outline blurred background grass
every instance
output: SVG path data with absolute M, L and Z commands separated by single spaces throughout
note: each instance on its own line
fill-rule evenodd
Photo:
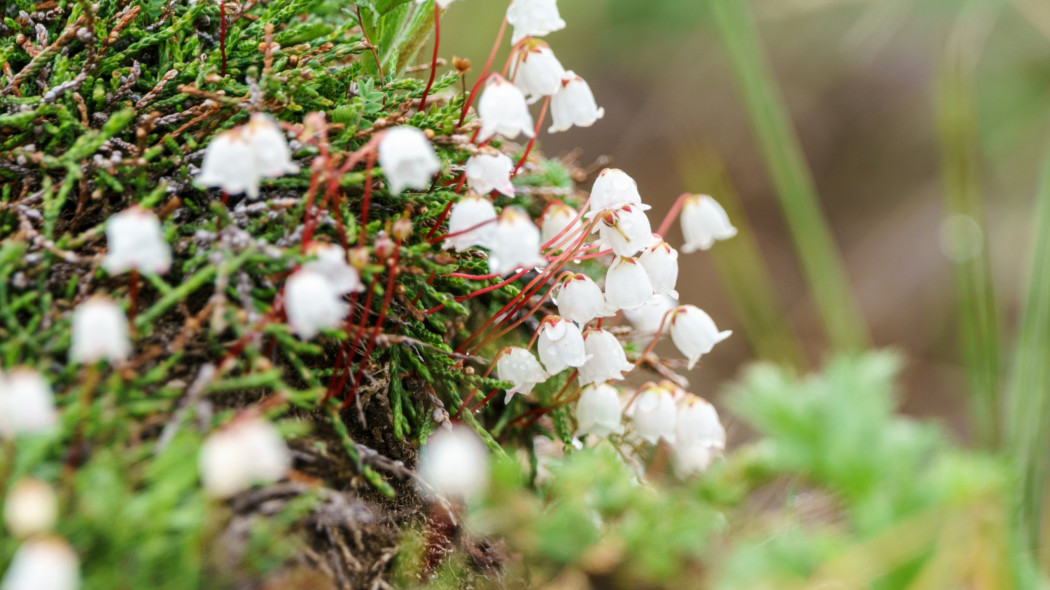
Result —
M 997 358 L 1000 348 L 1008 355 L 1018 331 L 1031 249 L 1035 193 L 1046 135 L 1050 100 L 1050 5 L 1041 0 L 963 2 L 959 0 L 753 0 L 750 4 L 765 51 L 800 142 L 854 299 L 876 347 L 896 346 L 907 354 L 905 412 L 946 421 L 962 439 L 973 439 L 1003 383 Z M 725 203 L 737 224 L 754 230 L 708 253 L 681 257 L 681 297 L 708 310 L 721 326 L 738 332 L 690 375 L 693 391 L 707 396 L 756 355 L 816 366 L 834 346 L 826 334 L 734 72 L 710 1 L 564 0 L 559 4 L 568 27 L 547 38 L 564 65 L 588 79 L 607 115 L 598 125 L 568 134 L 540 134 L 540 146 L 549 156 L 568 154 L 585 168 L 604 155 L 635 178 L 658 220 L 681 191 L 710 192 Z M 504 4 L 467 0 L 447 15 L 441 53 L 472 58 L 478 69 L 492 44 Z M 749 263 L 756 254 L 764 261 L 768 277 Z M 975 396 L 973 421 L 967 405 L 967 390 Z

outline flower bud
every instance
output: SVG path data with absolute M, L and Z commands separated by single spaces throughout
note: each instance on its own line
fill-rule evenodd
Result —
M 613 334 L 604 330 L 588 329 L 583 335 L 586 354 L 590 357 L 579 369 L 579 380 L 581 384 L 597 384 L 612 380 L 622 380 L 625 373 L 633 369 L 633 365 L 627 361 L 625 353 L 622 346 Z
M 493 154 L 481 153 L 469 158 L 465 166 L 465 174 L 469 186 L 480 195 L 487 195 L 495 190 L 511 198 L 515 197 L 515 188 L 511 181 L 511 174 L 515 165 L 507 155 L 500 153 Z
M 412 126 L 401 126 L 391 128 L 385 131 L 378 148 L 378 161 L 390 186 L 390 191 L 396 195 L 406 188 L 425 189 L 430 186 L 432 177 L 441 170 L 441 163 L 436 156 L 430 143 L 422 131 Z
M 668 295 L 677 299 L 678 294 L 675 288 L 678 276 L 678 252 L 665 241 L 661 241 L 644 251 L 638 260 L 646 272 L 652 286 L 655 295 Z
M 693 195 L 686 198 L 682 208 L 680 221 L 685 243 L 682 248 L 682 252 L 689 253 L 698 250 L 708 250 L 716 240 L 724 240 L 734 237 L 737 233 L 737 229 L 733 226 L 723 208 L 712 197 L 705 195 Z
M 560 90 L 552 97 L 550 106 L 553 123 L 547 132 L 554 133 L 568 130 L 574 125 L 578 127 L 589 127 L 604 116 L 604 109 L 598 107 L 590 87 L 584 80 L 572 71 L 567 71 L 562 81 Z
M 172 261 L 171 250 L 165 239 L 160 221 L 155 214 L 136 205 L 112 216 L 107 220 L 105 229 L 108 243 L 108 249 L 102 263 L 103 268 L 112 276 L 131 270 L 147 273 L 163 274 L 169 270 Z
M 621 420 L 621 407 L 617 389 L 609 385 L 600 384 L 586 386 L 582 391 L 576 406 L 576 417 L 578 426 L 574 436 L 579 437 L 588 434 L 604 437 L 613 434 L 622 434 L 624 430 Z
M 585 349 L 585 345 L 580 328 L 566 319 L 553 315 L 549 315 L 542 320 L 538 332 L 537 347 L 540 359 L 549 374 L 554 375 L 569 367 L 581 367 L 589 358 Z
M 54 490 L 46 482 L 33 478 L 24 478 L 19 480 L 10 488 L 4 502 L 4 521 L 7 529 L 15 538 L 26 538 L 46 533 L 52 529 L 57 521 L 58 513 L 57 499 Z
M 387 260 L 394 255 L 394 252 L 398 245 L 388 236 L 384 233 L 380 233 L 375 240 L 373 245 L 376 258 L 382 262 Z
M 491 237 L 496 230 L 496 223 L 497 215 L 490 199 L 478 195 L 468 194 L 455 203 L 451 210 L 448 224 L 450 237 L 444 239 L 443 249 L 454 248 L 457 252 L 461 252 L 472 247 L 488 245 Z
M 534 136 L 533 121 L 524 94 L 515 86 L 496 73 L 490 79 L 478 103 L 478 115 L 481 121 L 481 126 L 477 140 L 482 143 L 498 133 L 509 139 L 515 139 L 520 133 L 530 138 Z
M 341 324 L 348 311 L 348 305 L 343 301 L 342 294 L 320 273 L 304 268 L 295 272 L 287 279 L 284 289 L 285 308 L 289 325 L 300 338 L 312 339 L 323 329 L 335 329 Z
M 643 306 L 653 295 L 653 290 L 646 272 L 635 258 L 619 258 L 614 261 L 607 272 L 605 282 L 605 298 L 608 305 L 611 309 L 633 309 Z
M 405 242 L 412 234 L 413 226 L 412 222 L 408 218 L 402 217 L 393 222 L 392 233 L 395 239 L 401 242 Z
M 681 353 L 688 359 L 688 368 L 692 369 L 701 356 L 710 352 L 716 344 L 731 336 L 732 331 L 719 331 L 712 319 L 707 313 L 692 305 L 684 305 L 679 307 L 670 316 L 670 331 L 672 340 Z
M 608 317 L 614 315 L 607 307 L 603 293 L 596 283 L 585 275 L 577 273 L 569 276 L 557 286 L 555 301 L 560 315 L 573 321 L 582 327 L 596 317 Z
M 549 377 L 536 359 L 528 350 L 518 347 L 507 347 L 500 352 L 496 364 L 497 377 L 502 381 L 510 381 L 514 386 L 506 392 L 505 403 L 508 403 L 515 393 L 528 395 L 536 384 L 541 383 Z
M 113 301 L 105 297 L 95 296 L 80 304 L 74 311 L 72 315 L 70 358 L 75 363 L 92 363 L 102 360 L 114 363 L 126 360 L 131 352 L 128 321 L 124 311 Z
M 512 39 L 513 44 L 528 36 L 539 37 L 547 35 L 552 32 L 565 28 L 566 23 L 560 16 L 557 6 L 556 0 L 513 0 L 506 13 L 507 20 L 514 28 L 514 33 Z
M 201 448 L 199 466 L 204 489 L 209 495 L 219 498 L 227 498 L 249 489 L 252 485 L 273 483 L 285 477 L 291 465 L 291 455 L 284 440 L 273 424 L 262 418 L 239 418 L 207 437 Z
M 458 501 L 468 501 L 480 495 L 487 487 L 489 475 L 488 466 L 489 460 L 487 450 L 478 436 L 466 426 L 457 425 L 448 430 L 440 430 L 430 437 L 419 453 L 419 464 L 417 470 L 420 476 L 437 494 Z

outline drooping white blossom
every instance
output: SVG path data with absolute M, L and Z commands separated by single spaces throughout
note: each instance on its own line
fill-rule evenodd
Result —
M 336 292 L 340 294 L 359 292 L 364 290 L 358 270 L 347 262 L 346 251 L 339 245 L 317 242 L 313 242 L 309 248 L 309 253 L 317 257 L 303 264 L 303 269 L 317 273 L 325 278 Z
M 549 203 L 542 212 L 540 220 L 541 230 L 541 240 L 546 247 L 553 247 L 563 242 L 568 243 L 572 240 L 568 237 L 573 231 L 581 227 L 576 210 L 558 199 Z
M 409 126 L 398 126 L 385 131 L 378 147 L 378 161 L 393 193 L 400 193 L 404 188 L 425 189 L 430 186 L 433 175 L 441 170 L 441 164 L 425 134 L 419 129 Z
M 256 169 L 260 176 L 264 178 L 275 178 L 288 174 L 293 174 L 299 172 L 299 166 L 291 160 L 291 153 L 284 134 L 277 123 L 270 116 L 260 113 L 254 113 L 244 131 L 255 157 Z
M 21 434 L 33 434 L 50 432 L 56 427 L 59 417 L 54 402 L 54 398 L 51 387 L 41 374 L 34 370 L 26 368 L 16 368 L 0 378 L 0 438 L 12 438 Z
M 483 492 L 487 486 L 489 477 L 489 459 L 487 450 L 477 434 L 464 425 L 456 425 L 447 430 L 441 429 L 430 437 L 419 453 L 419 464 L 417 470 L 422 479 L 438 494 L 454 501 L 469 501 Z
M 160 221 L 155 214 L 139 206 L 133 206 L 108 218 L 105 229 L 108 246 L 102 265 L 108 273 L 114 275 L 133 270 L 144 273 L 164 274 L 169 270 L 172 260 L 171 249 L 165 239 Z
M 324 329 L 335 329 L 341 324 L 348 311 L 348 304 L 343 301 L 342 294 L 323 274 L 302 267 L 287 279 L 284 289 L 284 302 L 288 324 L 301 339 L 311 339 Z
M 718 240 L 725 240 L 733 237 L 737 234 L 737 230 L 731 223 L 724 209 L 711 197 L 707 195 L 692 195 L 687 197 L 682 207 L 680 221 L 685 243 L 682 248 L 682 252 L 689 253 L 699 250 L 707 250 Z
M 513 0 L 506 13 L 507 20 L 514 28 L 512 43 L 516 43 L 527 36 L 540 37 L 565 28 L 566 24 L 559 14 L 556 0 Z
M 620 310 L 628 310 L 638 308 L 645 304 L 653 295 L 653 289 L 645 270 L 637 260 L 629 257 L 615 259 L 607 271 L 605 282 L 605 297 L 607 304 L 611 309 Z
M 535 385 L 543 382 L 549 377 L 533 354 L 521 347 L 507 347 L 501 351 L 496 363 L 496 372 L 499 380 L 512 382 L 513 386 L 506 394 L 505 402 L 507 404 L 515 393 L 526 395 L 530 393 Z
M 623 257 L 634 256 L 658 241 L 653 236 L 650 223 L 644 211 L 636 205 L 626 205 L 618 209 L 606 211 L 600 214 L 592 232 L 599 232 L 601 250 L 611 249 L 614 254 Z
M 444 239 L 443 249 L 454 248 L 457 252 L 461 252 L 472 247 L 489 245 L 490 239 L 496 230 L 496 223 L 497 215 L 490 199 L 474 194 L 468 194 L 455 203 L 451 210 L 448 224 L 450 237 Z
M 678 301 L 673 297 L 666 295 L 654 295 L 641 306 L 637 308 L 624 311 L 624 315 L 636 333 L 644 339 L 652 337 L 660 328 L 661 323 L 666 315 L 678 306 Z
M 687 394 L 678 403 L 676 430 L 676 444 L 684 445 L 699 444 L 711 447 L 718 450 L 724 449 L 726 442 L 726 432 L 713 405 L 706 400 L 696 395 Z
M 609 310 L 605 301 L 604 295 L 596 283 L 587 276 L 579 273 L 573 273 L 566 276 L 564 280 L 557 285 L 555 300 L 560 315 L 571 320 L 581 326 L 586 324 L 595 318 L 613 316 L 614 312 Z
M 540 359 L 549 374 L 554 375 L 569 367 L 579 368 L 590 358 L 585 349 L 585 345 L 580 328 L 570 321 L 558 316 L 550 315 L 542 319 L 538 332 L 537 348 Z
M 620 169 L 606 168 L 598 176 L 592 186 L 589 205 L 590 209 L 585 216 L 591 218 L 606 211 L 616 210 L 627 205 L 632 205 L 643 211 L 650 209 L 652 207 L 643 204 L 635 180 Z
M 534 39 L 530 39 L 516 46 L 511 58 L 515 65 L 512 71 L 512 76 L 514 83 L 524 94 L 529 105 L 546 96 L 554 95 L 561 89 L 562 79 L 566 77 L 566 73 L 563 67 L 547 43 Z
M 567 71 L 562 81 L 560 90 L 552 96 L 550 107 L 553 125 L 548 129 L 549 134 L 569 130 L 572 126 L 583 127 L 589 127 L 604 116 L 604 109 L 597 106 L 593 93 L 585 80 L 571 71 Z
M 520 268 L 529 268 L 543 265 L 546 261 L 540 253 L 540 231 L 525 211 L 517 207 L 505 207 L 500 214 L 495 229 L 488 240 L 489 256 L 489 269 L 491 274 L 504 274 Z
M 678 295 L 676 288 L 679 269 L 678 264 L 678 252 L 665 241 L 660 241 L 644 251 L 637 259 L 645 270 L 652 286 L 655 295 L 667 295 L 677 299 Z
M 655 444 L 661 438 L 670 443 L 675 444 L 675 436 L 677 407 L 671 393 L 658 385 L 650 383 L 643 386 L 631 406 L 629 414 L 636 434 L 647 442 Z
M 51 486 L 42 480 L 28 477 L 18 480 L 9 490 L 4 501 L 3 512 L 5 527 L 14 538 L 26 538 L 47 533 L 54 527 L 58 517 L 58 506 L 56 494 Z
M 101 360 L 116 363 L 127 359 L 131 352 L 128 321 L 124 312 L 113 300 L 100 296 L 95 296 L 80 304 L 74 311 L 72 317 L 70 359 L 78 363 L 93 363 Z
M 603 437 L 613 434 L 622 434 L 624 430 L 621 420 L 621 407 L 618 390 L 614 387 L 606 384 L 587 385 L 582 391 L 576 407 L 576 417 L 578 425 L 575 436 L 582 436 L 588 434 Z
M 587 329 L 583 335 L 586 354 L 590 357 L 579 369 L 579 380 L 581 384 L 597 384 L 612 380 L 622 380 L 625 374 L 634 368 L 627 360 L 622 346 L 614 335 L 605 330 L 595 329 Z
M 465 166 L 465 172 L 467 181 L 470 187 L 480 195 L 486 195 L 495 190 L 511 198 L 515 197 L 515 189 L 510 177 L 514 167 L 513 161 L 506 155 L 502 153 L 491 154 L 487 153 L 481 153 L 470 157 Z
M 260 179 L 273 178 L 298 172 L 299 168 L 291 159 L 291 154 L 284 136 L 278 125 L 268 116 L 256 113 L 246 125 L 235 127 L 216 135 L 207 146 L 197 182 L 206 187 L 217 187 L 230 194 L 246 193 L 253 198 L 258 196 Z
M 237 419 L 207 437 L 202 445 L 199 458 L 199 469 L 204 489 L 212 497 L 227 498 L 246 490 L 254 485 L 273 483 L 285 477 L 291 465 L 291 454 L 282 436 L 271 422 L 261 417 L 247 417 Z
M 25 541 L 16 551 L 0 584 L 0 590 L 77 590 L 80 586 L 79 559 L 71 546 L 61 537 L 39 537 Z
M 520 133 L 530 138 L 534 136 L 533 121 L 524 94 L 514 85 L 496 73 L 489 79 L 478 103 L 478 115 L 481 121 L 481 126 L 477 140 L 482 143 L 498 133 L 508 139 L 515 139 Z
M 674 473 L 679 479 L 685 479 L 705 471 L 720 453 L 717 449 L 702 444 L 674 444 L 671 453 L 671 462 Z
M 688 368 L 691 369 L 702 356 L 710 352 L 716 344 L 731 336 L 732 331 L 719 331 L 711 317 L 704 311 L 692 305 L 684 305 L 678 307 L 670 316 L 670 332 L 672 340 L 681 353 L 688 359 Z

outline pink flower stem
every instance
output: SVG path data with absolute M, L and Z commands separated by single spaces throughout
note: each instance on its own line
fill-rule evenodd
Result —
M 434 47 L 429 79 L 422 96 L 419 109 L 419 113 L 425 111 L 427 98 L 434 81 L 436 73 L 439 47 L 440 41 L 440 7 L 436 1 L 434 4 Z
M 589 198 L 587 199 L 574 219 L 546 243 L 541 246 L 540 250 L 545 250 L 550 248 L 562 238 L 570 229 L 574 229 L 573 233 L 579 232 L 582 227 L 578 225 L 583 216 L 586 212 L 589 206 Z
M 501 390 L 497 388 L 491 391 L 488 395 L 471 409 L 471 413 L 476 413 L 479 409 L 485 405 Z
M 465 234 L 492 223 L 496 222 L 498 218 L 494 218 L 484 221 L 462 230 L 426 240 L 430 243 L 435 243 L 450 238 Z
M 368 215 L 372 191 L 372 173 L 376 158 L 375 150 L 370 150 L 367 155 L 366 162 L 364 186 L 364 191 L 361 208 L 361 226 L 358 240 L 359 246 L 363 246 L 365 242 L 367 231 Z
M 487 79 L 487 75 L 497 53 L 506 30 L 508 24 L 505 17 L 502 22 L 497 36 L 484 67 L 478 79 L 472 88 L 467 101 L 464 105 L 461 112 L 461 117 L 456 127 L 461 127 L 463 124 L 468 111 L 475 97 L 483 82 Z
M 448 215 L 453 204 L 454 203 L 450 200 L 442 211 L 435 223 L 424 237 L 424 239 L 430 240 L 429 239 L 443 223 Z
M 443 277 L 449 277 L 462 278 L 470 280 L 489 280 L 501 277 L 501 274 L 473 275 L 468 273 L 464 273 L 456 272 L 457 273 L 452 273 L 441 275 Z
M 302 252 L 305 253 L 311 241 L 317 222 L 317 214 L 314 210 L 314 203 L 319 186 L 319 171 L 315 170 L 311 176 L 309 182 L 308 190 L 305 198 L 304 219 L 304 227 L 301 242 Z
M 481 348 L 508 333 L 522 324 L 538 310 L 547 300 L 551 295 L 557 283 L 554 283 L 544 294 L 537 303 L 512 324 L 500 330 L 496 331 L 476 346 L 476 348 Z
M 550 98 L 549 94 L 545 99 L 539 116 L 537 120 L 533 136 L 530 140 L 521 158 L 511 175 L 513 177 L 517 175 L 527 159 L 535 143 L 537 137 L 540 132 L 543 123 L 550 103 Z
M 477 386 L 474 386 L 468 395 L 464 400 L 455 414 L 451 417 L 453 420 L 457 419 L 470 402 L 473 400 L 477 392 Z M 495 358 L 491 362 L 482 376 L 482 378 L 487 378 L 495 366 L 500 354 L 497 354 Z
M 532 270 L 530 267 L 522 270 L 501 282 L 475 291 L 463 296 L 456 297 L 456 302 L 461 302 L 501 288 L 517 280 Z
M 394 289 L 399 267 L 398 267 L 401 245 L 401 241 L 396 240 L 394 252 L 388 275 L 388 279 L 383 301 L 375 324 L 370 335 L 366 348 L 359 364 L 358 370 L 354 380 L 353 386 L 347 398 L 343 403 L 340 410 L 345 409 L 354 399 L 370 357 L 374 349 L 379 332 L 385 320 Z
M 577 261 L 588 260 L 608 255 L 613 253 L 613 250 L 609 249 L 598 252 L 590 253 L 582 256 L 578 256 L 573 259 Z
M 227 70 L 226 38 L 227 34 L 227 24 L 225 0 L 219 0 L 220 14 L 220 38 L 219 38 L 221 58 L 221 67 L 220 76 L 225 77 Z
M 678 197 L 662 221 L 656 233 L 662 236 L 666 235 L 666 234 L 674 220 L 677 218 L 680 213 L 686 199 L 692 195 L 689 193 L 684 193 Z

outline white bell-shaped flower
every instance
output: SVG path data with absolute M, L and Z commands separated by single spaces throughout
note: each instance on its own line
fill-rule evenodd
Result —
M 643 386 L 636 396 L 629 413 L 636 435 L 650 443 L 655 443 L 661 438 L 670 443 L 675 444 L 675 436 L 677 408 L 672 394 L 663 388 L 651 383 Z
M 556 315 L 549 315 L 542 320 L 538 332 L 537 348 L 540 359 L 549 374 L 554 375 L 569 367 L 577 368 L 583 366 L 589 358 L 580 328 L 570 321 Z
M 51 486 L 42 480 L 27 477 L 19 480 L 10 488 L 4 501 L 3 512 L 5 526 L 14 538 L 26 538 L 47 533 L 54 527 L 58 517 L 58 506 L 56 494 Z
M 718 240 L 725 240 L 733 237 L 737 234 L 737 230 L 731 223 L 725 211 L 712 197 L 705 195 L 692 195 L 687 197 L 682 207 L 680 221 L 685 243 L 682 247 L 682 252 L 689 253 L 699 250 L 707 250 Z
M 567 276 L 557 287 L 555 301 L 560 315 L 573 321 L 582 326 L 595 318 L 613 316 L 614 312 L 608 309 L 603 293 L 596 283 L 587 276 L 579 273 L 575 273 Z
M 212 497 L 227 498 L 246 490 L 257 484 L 269 484 L 284 478 L 291 467 L 292 460 L 290 451 L 280 433 L 270 421 L 258 417 L 236 419 L 225 427 L 209 435 L 202 445 L 199 458 L 199 469 L 204 489 Z
M 103 268 L 110 274 L 115 275 L 131 270 L 147 273 L 163 274 L 169 270 L 172 260 L 171 249 L 165 239 L 160 221 L 155 214 L 138 206 L 134 206 L 114 215 L 108 218 L 105 229 L 108 245 L 107 253 L 102 262 Z
M 645 270 L 637 260 L 629 257 L 616 259 L 610 266 L 607 272 L 605 280 L 605 297 L 608 307 L 615 310 L 628 310 L 640 307 L 646 303 L 653 295 L 653 289 Z
M 217 187 L 229 194 L 247 193 L 252 198 L 258 197 L 261 174 L 250 139 L 242 127 L 236 127 L 216 135 L 207 146 L 199 174 L 195 180 L 204 187 Z
M 593 93 L 585 80 L 569 70 L 562 81 L 560 90 L 552 96 L 550 107 L 553 123 L 547 132 L 552 133 L 566 131 L 573 126 L 582 127 L 589 127 L 604 116 L 604 109 L 597 106 Z
M 630 205 L 643 211 L 650 209 L 651 207 L 642 203 L 641 197 L 634 179 L 619 169 L 605 168 L 599 175 L 592 186 L 589 205 L 590 209 L 586 215 L 587 219 L 593 217 L 603 212 L 615 210 Z
M 644 339 L 651 338 L 660 328 L 661 323 L 667 313 L 678 307 L 678 301 L 673 297 L 666 295 L 654 295 L 641 306 L 637 308 L 624 311 L 624 315 L 636 333 Z
M 624 430 L 621 420 L 621 408 L 619 394 L 616 388 L 605 384 L 587 385 L 582 391 L 576 406 L 577 429 L 574 436 L 579 437 L 588 434 L 603 437 L 613 434 L 622 434 Z
M 645 250 L 637 259 L 645 270 L 652 286 L 655 295 L 667 295 L 677 299 L 678 295 L 676 288 L 679 268 L 678 263 L 678 252 L 665 241 L 661 241 Z
M 480 495 L 487 486 L 489 478 L 489 458 L 487 448 L 475 432 L 463 425 L 456 425 L 447 430 L 442 429 L 430 437 L 420 450 L 417 470 L 420 476 L 437 494 L 456 501 L 468 501 Z
M 576 210 L 559 200 L 555 200 L 548 204 L 543 211 L 540 219 L 542 244 L 546 247 L 552 247 L 563 242 L 567 243 L 571 240 L 567 237 L 577 229 L 581 227 Z
M 303 264 L 302 268 L 319 274 L 325 278 L 336 292 L 341 294 L 364 291 L 364 288 L 358 270 L 347 262 L 346 251 L 339 245 L 317 242 L 313 242 L 309 248 L 309 253 L 317 257 Z
M 726 432 L 719 419 L 717 411 L 708 401 L 696 395 L 686 394 L 685 398 L 678 402 L 676 429 L 676 444 L 683 445 L 700 444 L 720 450 L 725 449 L 726 439 Z
M 78 590 L 80 583 L 79 560 L 73 548 L 61 537 L 42 537 L 28 540 L 21 545 L 15 553 L 0 583 L 0 590 Z
M 614 335 L 607 331 L 596 329 L 587 329 L 583 336 L 586 354 L 590 357 L 579 369 L 579 380 L 581 384 L 597 384 L 612 380 L 622 380 L 625 374 L 633 369 L 633 365 L 627 361 L 625 353 L 622 346 Z
M 732 331 L 719 331 L 711 317 L 704 311 L 692 305 L 684 305 L 679 307 L 670 316 L 670 332 L 672 340 L 681 353 L 688 359 L 688 368 L 692 369 L 701 356 L 710 352 L 716 344 L 731 336 Z
M 474 194 L 468 194 L 455 203 L 451 210 L 448 224 L 450 237 L 444 239 L 443 249 L 454 248 L 457 252 L 461 252 L 472 247 L 489 245 L 492 236 L 496 229 L 496 223 L 497 215 L 490 199 Z
M 671 462 L 674 473 L 678 478 L 683 480 L 706 471 L 711 464 L 720 454 L 718 450 L 702 444 L 691 444 L 685 445 L 676 443 L 671 450 Z
M 113 301 L 105 297 L 97 296 L 89 299 L 77 307 L 72 315 L 70 358 L 75 363 L 92 363 L 103 360 L 115 363 L 127 359 L 131 352 L 128 320 L 123 310 Z
M 599 232 L 601 250 L 611 249 L 614 254 L 623 257 L 633 256 L 654 244 L 657 240 L 653 236 L 650 223 L 645 212 L 636 205 L 627 205 L 618 209 L 606 211 L 600 214 L 592 232 Z
M 478 103 L 478 115 L 481 121 L 481 126 L 477 140 L 482 143 L 498 133 L 508 139 L 515 139 L 520 133 L 530 138 L 534 136 L 533 121 L 524 94 L 514 85 L 496 73 L 490 79 Z
M 318 272 L 303 268 L 293 273 L 287 280 L 284 289 L 284 302 L 288 324 L 299 337 L 305 339 L 312 339 L 323 329 L 335 329 L 341 324 L 348 311 L 348 305 L 343 300 L 342 295 L 324 275 Z
M 400 193 L 404 188 L 425 189 L 429 187 L 433 176 L 441 170 L 441 163 L 436 156 L 430 143 L 422 131 L 412 126 L 398 126 L 385 131 L 378 147 L 378 161 L 393 193 Z
M 510 178 L 515 164 L 508 156 L 502 153 L 491 154 L 487 153 L 481 153 L 470 157 L 465 166 L 465 173 L 468 184 L 476 192 L 481 195 L 487 195 L 494 190 L 511 198 L 515 197 L 515 188 Z
M 554 95 L 561 89 L 562 79 L 566 77 L 566 72 L 547 43 L 534 39 L 530 39 L 519 45 L 514 50 L 511 59 L 516 64 L 512 72 L 512 77 L 516 86 L 525 94 L 528 104 L 532 104 L 544 96 Z
M 515 393 L 526 395 L 530 393 L 535 385 L 543 382 L 549 377 L 533 354 L 521 347 L 507 347 L 500 352 L 496 365 L 497 376 L 500 380 L 512 382 L 513 387 L 506 392 L 505 403 L 508 403 Z
M 557 0 L 513 0 L 506 13 L 507 20 L 514 28 L 512 43 L 516 43 L 527 36 L 540 37 L 565 28 L 566 23 L 560 16 L 557 6 Z
M 20 434 L 33 434 L 50 432 L 56 427 L 59 417 L 54 402 L 54 397 L 50 385 L 37 371 L 26 368 L 15 368 L 0 379 L 0 438 L 12 438 Z
M 491 274 L 504 274 L 520 268 L 527 268 L 544 265 L 546 261 L 540 253 L 540 231 L 533 221 L 523 209 L 516 207 L 505 207 L 501 213 L 489 241 L 489 269 Z
M 257 113 L 251 116 L 249 123 L 245 125 L 244 132 L 247 139 L 253 150 L 255 158 L 256 170 L 261 177 L 268 178 L 275 178 L 288 174 L 296 174 L 300 167 L 291 160 L 291 153 L 284 134 L 278 124 L 268 115 Z

